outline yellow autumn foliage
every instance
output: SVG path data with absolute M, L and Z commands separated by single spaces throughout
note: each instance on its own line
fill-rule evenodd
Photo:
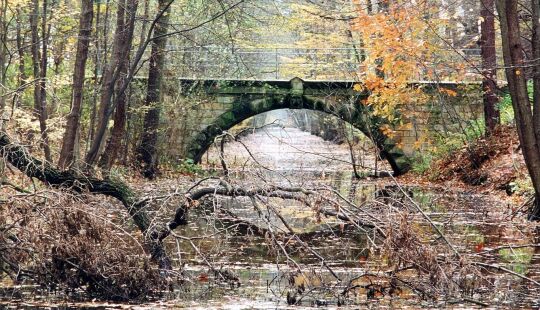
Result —
M 386 120 L 391 124 L 402 125 L 408 121 L 397 118 L 401 106 L 406 105 L 425 104 L 429 97 L 421 89 L 420 81 L 434 79 L 437 74 L 436 70 L 431 69 L 436 61 L 442 59 L 443 49 L 437 46 L 433 30 L 434 25 L 445 22 L 434 18 L 437 7 L 432 6 L 429 2 L 418 2 L 414 4 L 402 1 L 381 2 L 387 7 L 366 9 L 367 5 L 361 0 L 354 0 L 356 16 L 352 28 L 365 50 L 364 70 L 359 72 L 358 79 L 370 94 L 369 98 L 363 103 L 370 106 L 373 110 L 373 114 Z M 380 130 L 388 136 L 394 136 L 391 128 L 384 127 Z M 452 95 L 451 90 L 447 90 L 447 95 Z M 430 16 L 428 23 L 425 16 Z

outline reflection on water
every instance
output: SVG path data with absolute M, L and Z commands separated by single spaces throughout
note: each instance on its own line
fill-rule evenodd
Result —
M 439 190 L 434 191 L 412 188 L 407 192 L 421 205 L 423 209 L 443 231 L 447 238 L 463 252 L 476 253 L 478 261 L 497 264 L 538 281 L 540 277 L 540 248 L 531 246 L 512 249 L 495 249 L 510 244 L 534 244 L 535 240 L 528 223 L 504 223 L 489 221 L 500 215 L 488 213 L 500 212 L 504 216 L 504 206 L 500 206 L 482 196 L 472 195 L 455 195 Z M 216 288 L 214 283 L 194 283 L 186 292 L 178 291 L 179 296 L 192 300 L 199 300 L 200 294 L 207 294 L 205 305 L 222 305 L 231 302 L 245 305 L 254 302 L 257 307 L 269 308 L 286 305 L 285 301 L 289 282 L 288 276 L 296 270 L 290 264 L 286 265 L 286 259 L 268 247 L 261 237 L 230 236 L 226 238 L 221 235 L 209 240 L 201 241 L 199 244 L 214 264 L 232 269 L 238 275 L 242 286 L 233 290 L 222 286 Z M 311 240 L 314 247 L 340 275 L 344 283 L 369 269 L 377 268 L 377 262 L 369 260 L 370 247 L 365 235 L 357 232 L 352 238 L 341 238 L 342 232 L 334 231 Z M 492 302 L 502 305 L 511 306 L 523 305 L 529 307 L 538 303 L 539 288 L 505 273 L 493 274 L 493 270 L 485 270 L 485 276 L 491 279 L 496 287 L 500 288 L 500 294 L 485 293 L 494 298 Z M 286 214 L 297 229 L 316 230 L 324 230 L 338 222 L 334 220 L 318 224 L 311 216 L 295 211 Z M 342 192 L 353 197 L 358 202 L 372 198 L 384 187 L 374 184 L 362 184 L 355 187 L 348 186 L 349 192 Z M 301 263 L 312 264 L 312 268 L 330 284 L 333 280 L 327 272 L 317 264 L 318 260 L 310 253 L 291 250 L 292 258 Z M 319 300 L 324 300 L 331 305 L 337 305 L 338 299 L 327 291 L 315 289 L 301 305 L 312 306 Z M 194 273 L 207 272 L 194 253 L 184 246 L 183 258 L 187 261 L 189 271 Z M 402 294 L 398 301 L 394 300 L 394 306 L 400 307 L 404 306 L 415 307 L 419 305 L 416 299 L 409 300 L 406 294 Z M 206 225 L 200 222 L 184 229 L 182 233 L 186 235 L 199 235 Z M 219 203 L 238 210 L 247 206 L 239 201 L 224 200 Z M 365 294 L 359 293 L 355 302 L 360 304 L 368 302 Z M 242 215 L 249 219 L 255 220 L 256 216 L 246 211 Z M 299 207 L 287 205 L 283 207 L 295 209 Z M 336 181 L 340 184 L 346 180 Z M 282 264 L 276 266 L 275 261 Z
M 151 308 L 183 307 L 197 309 L 215 308 L 226 309 L 276 309 L 287 308 L 287 295 L 300 298 L 297 292 L 302 288 L 310 291 L 298 303 L 304 307 L 334 307 L 341 303 L 341 293 L 351 284 L 359 286 L 347 300 L 358 307 L 379 306 L 416 308 L 420 306 L 438 307 L 469 308 L 471 304 L 451 304 L 444 301 L 425 304 L 404 288 L 398 296 L 368 299 L 371 293 L 362 287 L 374 280 L 365 277 L 355 278 L 367 271 L 383 268 L 385 262 L 369 259 L 374 250 L 368 238 L 377 240 L 373 230 L 362 231 L 345 226 L 340 220 L 330 217 L 318 217 L 314 211 L 293 200 L 267 199 L 287 220 L 296 234 L 308 236 L 309 243 L 324 259 L 342 281 L 337 281 L 323 266 L 315 254 L 304 249 L 293 239 L 280 240 L 291 256 L 286 258 L 275 246 L 270 246 L 266 236 L 235 234 L 231 231 L 222 232 L 228 224 L 215 219 L 214 212 L 221 208 L 233 211 L 240 219 L 264 227 L 268 221 L 278 229 L 284 229 L 278 218 L 269 213 L 262 214 L 245 198 L 213 198 L 190 213 L 188 225 L 177 229 L 176 233 L 184 237 L 191 237 L 196 251 L 188 241 L 170 238 L 167 245 L 177 265 L 189 279 L 160 301 L 141 306 Z M 276 184 L 309 188 L 332 188 L 358 205 L 377 197 L 379 201 L 409 199 L 415 201 L 445 235 L 461 252 L 473 254 L 478 261 L 498 265 L 540 282 L 540 247 L 526 246 L 515 248 L 502 248 L 510 244 L 536 244 L 530 223 L 519 219 L 508 221 L 508 206 L 490 197 L 436 188 L 405 187 L 402 191 L 389 180 L 355 180 L 348 162 L 350 158 L 347 147 L 336 145 L 295 129 L 270 128 L 241 139 L 259 163 L 267 168 L 254 168 L 255 163 L 239 143 L 229 144 L 225 150 L 226 159 L 233 171 L 230 176 L 236 182 L 248 187 Z M 507 273 L 493 273 L 497 270 L 482 270 L 483 274 L 490 281 L 494 291 L 478 289 L 484 301 L 504 307 L 539 307 L 540 291 L 538 287 Z M 206 265 L 208 261 L 218 270 L 227 270 L 239 281 L 226 283 Z M 307 267 L 301 275 L 290 259 Z M 208 156 L 208 162 L 219 162 L 214 149 Z M 418 220 L 418 226 L 426 225 L 417 213 L 411 220 Z M 375 212 L 384 213 L 385 204 L 381 204 Z M 85 307 L 101 307 L 93 304 L 76 304 Z M 364 163 L 374 164 L 374 159 L 365 158 Z M 126 306 L 107 304 L 108 308 Z M 435 237 L 428 242 L 437 242 Z
M 351 170 L 351 156 L 348 145 L 344 143 L 339 145 L 310 134 L 297 128 L 289 127 L 270 126 L 255 131 L 245 136 L 240 137 L 238 142 L 231 141 L 226 143 L 224 150 L 224 156 L 228 166 L 235 170 L 245 170 L 249 168 L 260 168 L 260 166 L 273 170 L 290 171 L 297 173 L 301 171 L 315 171 L 321 174 L 344 170 Z M 371 143 L 363 143 L 362 147 L 357 147 L 354 154 L 356 163 L 371 170 L 376 166 L 374 152 Z M 218 145 L 211 147 L 203 159 L 203 163 L 209 167 L 220 167 L 220 154 Z M 387 169 L 386 163 L 378 161 L 377 166 Z
M 405 195 L 412 198 L 446 236 L 461 252 L 474 254 L 479 261 L 499 265 L 536 280 L 540 280 L 540 247 L 523 247 L 515 249 L 496 249 L 511 244 L 534 244 L 536 240 L 530 224 L 521 220 L 507 221 L 508 207 L 503 203 L 486 196 L 453 191 L 449 189 L 408 187 L 401 191 L 391 184 L 391 180 L 383 181 L 366 179 L 358 181 L 353 178 L 348 147 L 336 145 L 295 129 L 268 128 L 242 138 L 243 145 L 236 143 L 227 144 L 224 155 L 229 167 L 233 167 L 231 178 L 250 187 L 255 179 L 261 187 L 265 182 L 289 186 L 300 186 L 308 188 L 331 187 L 348 199 L 359 205 L 376 197 L 381 201 L 385 199 L 404 199 Z M 223 295 L 250 296 L 250 302 L 271 302 L 270 308 L 285 304 L 285 293 L 282 289 L 289 273 L 296 271 L 285 266 L 287 259 L 266 245 L 262 237 L 220 236 L 212 240 L 200 241 L 200 246 L 204 247 L 209 258 L 218 265 L 233 267 L 243 282 L 248 283 L 247 291 L 238 291 L 234 294 L 227 290 Z M 293 201 L 276 199 L 275 203 L 297 233 L 321 232 L 311 242 L 316 250 L 342 275 L 344 281 L 364 272 L 376 268 L 379 263 L 368 259 L 372 250 L 367 237 L 372 231 L 364 232 L 335 229 L 342 223 L 334 218 L 317 219 L 314 212 Z M 509 274 L 493 274 L 494 270 L 483 270 L 485 274 L 501 292 L 485 292 L 492 303 L 503 305 L 539 305 L 540 289 Z M 223 198 L 214 201 L 214 205 L 232 210 L 246 220 L 261 225 L 265 223 L 246 199 Z M 328 277 L 329 273 L 322 268 L 313 254 L 305 251 L 291 249 L 291 257 L 300 263 L 311 264 L 321 276 Z M 198 235 L 212 220 L 203 216 L 198 217 L 198 223 L 185 228 L 182 233 L 186 235 Z M 318 304 L 316 299 L 326 300 L 330 305 L 337 305 L 338 298 L 320 292 L 312 295 L 313 299 L 301 304 L 307 306 Z M 200 261 L 192 250 L 184 246 L 183 258 L 199 266 Z M 405 302 L 406 293 L 395 305 L 417 307 L 419 301 Z M 218 163 L 219 153 L 212 149 L 207 158 L 210 163 Z M 363 160 L 367 167 L 373 167 L 375 163 L 374 156 L 364 156 Z M 358 294 L 357 304 L 367 303 L 365 294 Z M 413 219 L 417 219 L 420 226 L 425 224 L 417 213 Z M 257 169 L 255 161 L 269 169 Z M 214 297 L 213 301 L 223 304 L 221 297 Z M 270 222 L 279 226 L 278 219 L 270 218 Z M 251 155 L 244 150 L 244 146 L 250 149 Z M 349 234 L 347 238 L 341 238 L 344 234 Z M 276 277 L 282 279 L 276 283 Z M 282 263 L 276 267 L 275 262 Z

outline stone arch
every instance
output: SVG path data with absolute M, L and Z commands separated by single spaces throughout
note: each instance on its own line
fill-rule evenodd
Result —
M 381 132 L 380 127 L 385 122 L 380 118 L 373 116 L 369 108 L 357 101 L 367 98 L 367 94 L 356 96 L 352 102 L 336 102 L 327 97 L 322 97 L 305 94 L 302 88 L 302 81 L 294 78 L 291 82 L 291 89 L 287 92 L 280 92 L 254 93 L 235 91 L 233 95 L 227 94 L 228 98 L 233 98 L 233 102 L 227 110 L 216 117 L 213 122 L 198 132 L 191 140 L 188 147 L 186 156 L 199 163 L 203 155 L 212 144 L 218 135 L 250 117 L 266 112 L 279 109 L 305 109 L 319 111 L 333 115 L 349 123 L 362 132 L 371 139 L 380 151 L 381 156 L 388 161 L 393 170 L 395 175 L 400 175 L 410 170 L 410 160 L 401 149 L 397 147 L 396 143 Z

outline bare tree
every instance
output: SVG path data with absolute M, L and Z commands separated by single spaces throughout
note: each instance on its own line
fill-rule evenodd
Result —
M 38 79 L 35 84 L 34 89 L 34 106 L 35 114 L 39 120 L 41 135 L 41 145 L 44 151 L 45 157 L 47 161 L 51 161 L 51 153 L 47 129 L 47 113 L 46 86 L 47 64 L 48 60 L 47 53 L 48 28 L 47 23 L 47 8 L 48 0 L 43 0 L 42 9 L 40 13 L 39 4 L 39 0 L 33 0 L 32 5 L 33 10 L 30 16 L 30 23 L 32 35 L 32 61 L 34 78 Z M 41 25 L 39 23 L 39 16 L 42 16 Z M 39 26 L 41 26 L 41 38 L 39 34 Z
M 100 106 L 99 106 L 97 127 L 91 142 L 90 148 L 86 155 L 85 162 L 91 166 L 96 162 L 99 156 L 99 151 L 102 146 L 110 116 L 114 108 L 113 97 L 118 98 L 125 90 L 118 82 L 122 72 L 125 72 L 123 68 L 131 50 L 134 27 L 138 4 L 138 0 L 124 0 L 118 5 L 117 14 L 117 22 L 114 39 L 112 57 L 105 69 L 102 79 Z
M 98 164 L 103 172 L 108 172 L 114 163 L 118 156 L 117 156 L 123 136 L 124 138 L 126 127 L 126 109 L 129 98 L 127 91 L 125 91 L 118 94 L 118 98 L 116 102 L 114 117 L 114 124 L 111 130 L 110 138 L 108 140 L 103 153 L 102 153 Z M 121 77 L 118 82 L 120 84 L 125 82 L 127 71 L 128 60 L 126 58 L 122 63 L 121 72 Z
M 495 35 L 494 1 L 495 0 L 481 0 L 481 15 L 482 19 L 481 28 L 481 37 L 480 41 L 481 49 L 483 76 L 482 86 L 484 93 L 483 92 L 484 110 L 484 115 L 486 127 L 486 133 L 490 134 L 500 121 L 500 114 L 497 108 L 498 99 L 495 92 L 497 88 L 496 81 L 496 58 Z
M 522 34 L 518 10 L 518 0 L 497 0 L 496 4 L 500 19 L 506 77 L 514 111 L 517 129 L 526 165 L 528 169 L 535 192 L 535 202 L 529 217 L 533 220 L 540 220 L 540 20 L 540 2 L 536 0 L 531 0 L 532 13 L 532 48 L 533 60 L 525 59 L 522 42 Z M 533 99 L 532 106 L 528 95 L 527 86 L 527 79 L 524 72 L 527 67 L 533 67 Z
M 79 146 L 78 142 L 80 134 L 80 120 L 82 107 L 83 91 L 87 60 L 92 30 L 93 10 L 93 0 L 81 0 L 81 13 L 79 23 L 79 31 L 73 78 L 71 110 L 67 118 L 67 124 L 63 139 L 58 166 L 64 168 L 72 166 L 76 162 L 79 152 Z
M 143 175 L 148 178 L 153 179 L 157 171 L 158 159 L 157 151 L 158 129 L 160 118 L 160 103 L 165 53 L 164 55 L 167 39 L 166 34 L 167 34 L 170 9 L 170 0 L 159 0 L 159 14 L 154 31 L 154 36 L 158 38 L 152 42 L 152 47 L 145 104 L 148 108 L 144 120 L 144 127 L 141 142 L 137 150 L 137 156 L 143 167 Z M 163 10 L 166 13 L 160 14 Z
M 94 63 L 93 74 L 94 78 L 93 93 L 91 104 L 90 120 L 88 128 L 86 150 L 87 152 L 89 146 L 92 142 L 95 127 L 97 112 L 97 103 L 99 91 L 99 84 L 103 79 L 99 77 L 100 73 L 104 71 L 104 60 L 106 59 L 108 42 L 109 19 L 110 5 L 109 1 L 106 0 L 104 16 L 101 18 L 101 3 L 97 2 L 97 9 L 95 21 L 95 39 L 94 37 L 95 44 Z
M 8 34 L 7 27 L 7 12 L 8 4 L 7 0 L 2 0 L 0 3 L 0 116 L 2 115 L 5 107 L 5 96 L 4 96 L 6 84 L 7 76 L 7 69 L 6 65 L 7 59 L 6 60 L 7 52 L 7 32 Z
M 16 8 L 16 39 L 18 58 L 18 75 L 17 77 L 19 90 L 23 90 L 24 86 L 27 76 L 25 69 L 25 56 L 26 52 L 25 45 L 25 35 L 22 31 L 22 26 L 24 25 L 23 18 L 24 18 L 23 14 L 23 10 L 20 8 Z M 18 95 L 16 105 L 20 104 L 20 97 Z
M 127 83 L 129 62 L 129 52 L 120 60 L 119 67 L 119 77 L 116 83 L 117 91 L 114 110 L 114 124 L 104 150 L 97 165 L 106 173 L 110 170 L 117 158 L 121 145 L 122 140 L 126 133 L 127 106 L 129 99 L 128 90 L 121 88 Z M 123 35 L 120 37 L 122 46 L 131 46 L 133 39 L 134 20 L 130 20 L 128 15 L 122 26 L 123 30 L 124 28 Z

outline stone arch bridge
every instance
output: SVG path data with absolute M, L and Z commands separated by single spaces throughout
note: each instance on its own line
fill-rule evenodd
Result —
M 173 122 L 178 121 L 182 122 L 182 130 L 173 137 L 181 147 L 177 156 L 181 158 L 189 158 L 199 161 L 218 135 L 245 120 L 258 114 L 278 109 L 306 109 L 319 111 L 331 114 L 351 124 L 372 139 L 380 151 L 381 156 L 387 160 L 397 176 L 410 169 L 410 157 L 418 144 L 419 138 L 426 133 L 431 134 L 443 131 L 455 131 L 464 128 L 466 122 L 478 119 L 483 114 L 481 88 L 478 83 L 460 83 L 448 82 L 444 83 L 426 82 L 411 83 L 411 87 L 424 83 L 422 89 L 433 95 L 431 102 L 423 104 L 401 104 L 399 109 L 402 117 L 410 126 L 394 126 L 395 135 L 391 138 L 383 134 L 380 128 L 384 120 L 372 114 L 371 108 L 359 102 L 368 97 L 368 93 L 355 91 L 353 81 L 305 81 L 298 78 L 288 80 L 255 81 L 251 80 L 205 80 L 181 79 L 179 83 L 182 96 L 196 103 L 184 109 L 180 118 L 167 120 Z M 456 96 L 448 96 L 454 92 Z

